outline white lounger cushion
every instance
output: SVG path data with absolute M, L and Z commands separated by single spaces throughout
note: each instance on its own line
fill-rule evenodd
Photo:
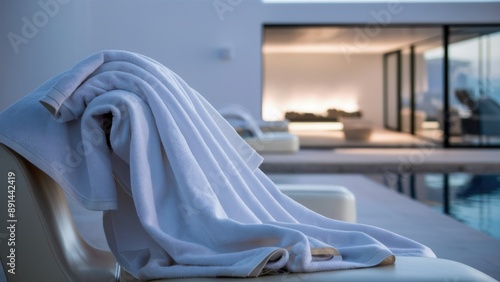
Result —
M 287 132 L 266 132 L 268 133 L 263 133 L 258 137 L 245 137 L 244 140 L 253 148 L 260 153 L 296 153 L 299 149 L 299 139 L 297 136 Z
M 367 281 L 374 282 L 450 282 L 468 281 L 488 282 L 496 280 L 485 274 L 473 268 L 461 263 L 449 260 L 443 259 L 416 257 L 396 257 L 396 264 L 368 268 L 309 273 L 301 273 L 264 276 L 257 278 L 249 278 L 245 279 L 237 278 L 208 278 L 176 279 L 156 280 L 154 281 L 175 282 L 210 282 L 214 281 L 235 282 L 275 282 L 280 281 L 321 282 L 352 281 L 363 282 Z
M 297 202 L 316 212 L 333 219 L 351 222 L 356 222 L 356 210 L 354 194 L 344 187 L 340 186 L 330 185 L 280 184 L 276 186 L 285 194 Z

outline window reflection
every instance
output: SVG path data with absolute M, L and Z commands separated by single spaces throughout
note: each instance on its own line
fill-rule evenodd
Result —
M 450 139 L 451 144 L 478 145 L 500 145 L 500 88 L 500 32 L 487 28 L 453 29 L 450 35 L 449 55 L 450 100 L 450 118 L 452 113 L 456 116 L 450 120 L 451 128 L 456 128 Z

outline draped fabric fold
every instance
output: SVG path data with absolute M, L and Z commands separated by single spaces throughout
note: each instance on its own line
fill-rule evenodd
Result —
M 174 73 L 159 63 L 143 55 L 122 51 L 102 51 L 87 58 L 71 69 L 53 78 L 0 114 L 0 141 L 15 150 L 55 179 L 68 194 L 88 209 L 103 210 L 106 236 L 109 245 L 121 266 L 133 275 L 142 279 L 181 277 L 215 277 L 220 276 L 251 277 L 280 271 L 307 272 L 373 266 L 394 261 L 394 255 L 409 256 L 435 256 L 430 249 L 416 242 L 380 228 L 328 219 L 307 209 L 281 193 L 259 168 L 262 158 L 248 146 L 206 100 Z

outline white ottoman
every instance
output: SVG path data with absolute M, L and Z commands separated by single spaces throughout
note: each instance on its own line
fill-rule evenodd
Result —
M 340 186 L 330 185 L 280 184 L 276 186 L 285 194 L 294 200 L 314 211 L 330 218 L 350 222 L 356 222 L 356 210 L 354 194 L 344 187 Z

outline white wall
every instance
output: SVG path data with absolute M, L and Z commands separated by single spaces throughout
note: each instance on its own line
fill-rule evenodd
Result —
M 271 118 L 276 111 L 283 113 L 290 110 L 323 113 L 329 108 L 335 108 L 350 111 L 361 110 L 364 118 L 370 120 L 373 124 L 381 127 L 383 123 L 383 115 L 382 56 L 378 54 L 352 55 L 348 61 L 343 54 L 300 53 L 296 54 L 272 54 L 264 55 L 265 68 L 264 79 L 263 113 L 265 118 Z
M 321 3 L 309 4 L 301 3 L 283 4 L 277 3 L 265 5 L 265 13 L 263 19 L 265 23 L 293 24 L 355 24 L 361 26 L 368 23 L 384 26 L 392 24 L 447 24 L 470 23 L 499 23 L 500 2 L 476 2 L 468 3 L 464 1 L 451 2 L 425 1 L 418 3 L 402 0 L 381 1 L 379 3 L 373 2 L 359 2 L 339 1 L 335 3 Z
M 59 10 L 26 44 L 21 44 L 17 54 L 6 36 L 10 31 L 22 36 L 23 22 L 21 18 L 25 17 L 31 20 L 36 13 L 43 10 L 36 2 L 41 1 L 46 2 L 55 0 L 20 1 L 14 0 L 0 1 L 1 66 L 0 87 L 0 111 L 52 76 L 70 67 L 88 55 L 103 49 L 122 49 L 142 53 L 159 61 L 176 72 L 217 107 L 232 103 L 241 103 L 250 109 L 254 115 L 260 115 L 261 99 L 260 55 L 261 38 L 260 1 L 245 1 L 218 15 L 212 1 L 192 0 L 165 1 L 121 0 L 117 1 L 109 0 L 90 1 L 68 0 L 68 4 L 59 4 Z M 218 50 L 224 47 L 232 48 L 233 56 L 232 60 L 221 60 L 218 56 Z
M 154 58 L 174 70 L 217 107 L 232 103 L 244 104 L 254 115 L 260 115 L 262 98 L 261 31 L 263 23 L 285 24 L 290 23 L 355 24 L 376 23 L 378 18 L 381 25 L 404 23 L 444 23 L 499 22 L 500 3 L 436 3 L 401 4 L 404 9 L 398 13 L 391 13 L 388 22 L 381 16 L 388 7 L 385 3 L 365 3 L 295 4 L 290 5 L 274 4 L 264 4 L 257 0 L 230 1 L 225 0 L 10 0 L 1 0 L 0 8 L 0 111 L 52 76 L 70 67 L 93 52 L 104 49 L 123 49 L 139 52 Z M 69 2 L 61 5 L 55 15 L 48 16 L 48 21 L 27 39 L 28 43 L 20 45 L 16 54 L 7 36 L 11 32 L 22 36 L 23 16 L 32 22 L 34 16 L 43 13 L 38 1 L 45 3 L 49 1 Z M 234 53 L 234 58 L 228 62 L 217 58 L 217 49 L 229 45 Z M 224 3 L 235 6 L 219 17 L 213 3 Z

